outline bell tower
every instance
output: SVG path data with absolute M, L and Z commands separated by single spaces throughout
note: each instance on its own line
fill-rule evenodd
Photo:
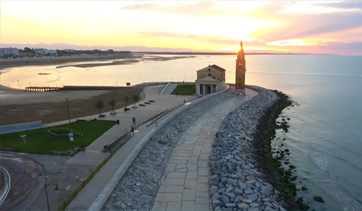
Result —
M 245 81 L 246 63 L 245 58 L 242 41 L 241 41 L 240 45 L 240 49 L 237 55 L 236 65 L 235 84 L 235 89 L 240 91 L 244 92 L 245 86 Z

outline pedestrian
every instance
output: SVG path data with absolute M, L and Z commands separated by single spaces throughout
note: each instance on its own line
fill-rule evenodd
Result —
M 134 127 L 132 125 L 131 128 L 132 135 L 134 135 Z
M 133 117 L 133 124 L 136 124 L 136 119 L 137 118 Z

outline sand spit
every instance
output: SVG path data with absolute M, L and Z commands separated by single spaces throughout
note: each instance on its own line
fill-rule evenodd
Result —
M 73 67 L 87 68 L 90 67 L 106 66 L 119 65 L 125 65 L 130 64 L 137 63 L 141 61 L 166 61 L 178 59 L 189 58 L 195 57 L 193 56 L 181 56 L 165 57 L 157 56 L 155 57 L 150 57 L 135 59 L 134 58 L 130 59 L 126 59 L 118 60 L 107 62 L 94 63 L 74 64 L 57 66 L 56 68 Z
M 93 56 L 71 57 L 51 57 L 29 58 L 5 59 L 0 59 L 0 70 L 8 68 L 25 66 L 46 65 L 61 65 L 56 68 L 71 66 L 82 67 L 86 68 L 87 67 L 103 66 L 112 65 L 121 65 L 135 63 L 142 61 L 166 61 L 170 60 L 186 58 L 191 58 L 195 56 L 172 56 L 168 57 L 158 56 L 149 56 L 145 57 L 141 55 L 134 54 L 131 58 L 123 55 L 101 56 Z M 91 62 L 93 63 L 88 63 L 72 65 L 62 65 L 66 63 L 71 63 L 73 62 Z M 109 61 L 109 63 L 105 62 L 96 63 L 93 61 Z

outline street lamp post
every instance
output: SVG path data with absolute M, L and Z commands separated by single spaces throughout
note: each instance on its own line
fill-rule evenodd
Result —
M 50 211 L 50 208 L 48 196 L 48 193 L 47 189 L 49 185 L 50 186 L 55 185 L 54 192 L 56 192 L 56 193 L 60 191 L 60 189 L 58 187 L 57 183 L 53 184 L 47 184 L 47 177 L 48 177 L 46 173 L 46 176 L 43 177 L 45 180 L 44 186 L 46 198 L 47 203 L 47 207 L 48 211 Z M 44 176 L 40 173 L 29 181 L 30 182 L 40 176 Z
M 54 192 L 59 192 L 59 188 L 58 188 L 57 184 L 48 184 L 46 183 L 44 184 L 45 188 L 45 192 L 46 196 L 47 206 L 48 211 L 50 211 L 50 207 L 49 203 L 48 194 L 47 190 L 48 186 L 55 185 Z
M 66 98 L 67 104 L 68 118 L 70 124 L 70 117 L 69 104 L 68 98 Z

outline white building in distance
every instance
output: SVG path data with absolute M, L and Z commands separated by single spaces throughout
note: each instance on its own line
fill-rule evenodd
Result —
M 1 48 L 0 51 L 0 57 L 7 56 L 18 56 L 20 55 L 19 50 L 20 49 L 10 47 L 8 48 Z

